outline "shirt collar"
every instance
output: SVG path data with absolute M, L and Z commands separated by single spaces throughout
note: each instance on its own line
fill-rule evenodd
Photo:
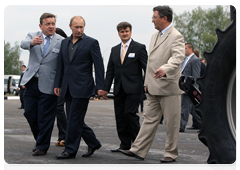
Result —
M 188 56 L 188 60 L 195 54 L 193 53 Z
M 125 43 L 127 46 L 128 48 L 132 40 L 131 37 L 128 42 Z M 121 44 L 121 48 L 122 47 L 124 43 L 122 42 Z
M 85 36 L 85 34 L 82 34 L 78 40 L 83 39 Z M 73 38 L 73 35 L 71 34 L 70 39 L 72 42 Z
M 170 25 L 161 31 L 162 33 L 162 37 L 163 35 L 172 25 L 172 22 Z
M 44 41 L 47 36 L 42 33 L 43 37 Z M 53 37 L 53 35 L 48 37 L 50 37 L 51 40 Z

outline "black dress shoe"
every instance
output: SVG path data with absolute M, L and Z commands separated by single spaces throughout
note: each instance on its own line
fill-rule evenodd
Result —
M 88 157 L 92 155 L 95 151 L 96 150 L 97 150 L 103 145 L 100 144 L 94 148 L 90 148 L 92 147 L 88 146 L 88 150 L 84 155 L 83 153 L 82 157 Z
M 24 107 L 20 107 L 17 109 L 24 109 Z
M 129 150 L 125 150 L 119 149 L 119 151 L 125 155 L 132 157 L 134 157 L 141 160 L 143 160 L 145 159 L 135 154 Z
M 193 126 L 190 127 L 185 129 L 192 130 L 200 130 L 201 128 Z
M 68 159 L 75 158 L 76 154 L 70 154 L 66 151 L 65 150 L 59 155 L 54 157 L 57 159 Z
M 186 130 L 180 129 L 179 128 L 179 132 L 184 132 Z
M 36 150 L 36 145 L 34 145 L 34 149 L 33 147 L 32 152 L 35 152 Z
M 159 161 L 163 162 L 161 163 L 166 163 L 175 162 L 175 160 L 173 158 L 169 157 L 165 157 Z
M 48 151 L 44 151 L 40 149 L 36 149 L 35 152 L 33 152 L 32 156 L 41 156 L 46 154 L 47 152 Z
M 120 152 L 120 150 L 118 150 L 122 148 L 118 148 L 116 149 L 112 149 L 111 152 Z

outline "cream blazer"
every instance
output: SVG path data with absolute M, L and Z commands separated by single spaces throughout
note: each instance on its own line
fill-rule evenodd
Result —
M 156 45 L 154 46 L 158 33 L 157 32 L 152 36 L 149 49 L 149 54 L 144 85 L 147 89 L 148 93 L 152 95 L 156 95 L 165 96 L 181 94 L 184 92 L 179 88 L 178 82 L 181 75 L 181 66 L 184 59 L 185 53 L 185 47 L 184 38 L 180 32 L 176 30 L 172 25 L 164 34 L 160 39 Z M 154 77 L 155 71 L 160 67 L 166 72 L 166 77 L 161 78 L 156 80 Z

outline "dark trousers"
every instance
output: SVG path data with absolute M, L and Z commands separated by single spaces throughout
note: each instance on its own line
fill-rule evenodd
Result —
M 24 94 L 25 111 L 24 115 L 26 118 L 29 124 L 34 137 L 36 141 L 36 148 L 42 150 L 47 151 L 50 146 L 50 141 L 54 123 L 56 113 L 57 101 L 57 97 L 58 96 L 54 95 L 45 94 L 39 91 L 38 86 L 38 82 L 39 81 L 34 78 L 33 78 L 27 83 L 26 88 Z
M 100 143 L 96 138 L 96 137 L 92 129 L 85 124 L 84 120 L 88 106 L 89 100 L 89 98 L 73 98 L 68 91 L 65 97 L 66 102 L 67 122 L 68 120 L 65 142 L 65 149 L 68 153 L 73 154 L 77 154 L 78 149 L 80 144 L 81 138 L 82 137 L 87 145 L 92 148 L 93 148 L 97 147 Z
M 67 120 L 66 115 L 64 110 L 64 106 L 65 100 L 63 97 L 59 96 L 58 98 L 57 107 L 56 118 L 57 116 L 57 126 L 59 131 L 58 136 L 58 141 L 65 140 L 66 131 L 67 125 Z
M 24 108 L 24 101 L 23 96 L 24 92 L 25 88 L 24 90 L 21 86 L 20 88 L 20 96 L 21 108 Z
M 194 107 L 191 112 L 192 115 L 197 115 L 197 116 L 193 117 L 195 116 L 192 116 L 192 123 L 193 121 L 192 127 L 198 128 L 201 129 L 202 127 L 202 121 L 200 116 L 198 116 L 199 115 L 195 112 L 195 107 Z M 192 113 L 193 112 L 195 113 Z
M 137 136 L 140 129 L 139 117 L 136 113 L 138 108 L 141 95 L 139 94 L 126 94 L 122 87 L 121 87 L 119 92 L 118 95 L 114 95 L 114 102 L 115 116 L 117 128 L 118 136 L 121 142 L 120 147 L 122 149 L 123 149 L 127 150 L 131 148 L 131 144 L 133 143 Z

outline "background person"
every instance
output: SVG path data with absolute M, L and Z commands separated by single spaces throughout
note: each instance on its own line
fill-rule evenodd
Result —
M 187 57 L 183 63 L 181 70 L 182 75 L 186 78 L 190 76 L 194 77 L 195 80 L 200 77 L 201 69 L 201 63 L 197 56 L 195 55 L 193 51 L 194 49 L 193 45 L 190 43 L 186 43 L 185 46 L 185 54 Z M 202 127 L 202 123 L 201 119 L 195 111 L 195 107 L 192 102 L 190 98 L 187 93 L 183 93 L 181 96 L 181 120 L 179 132 L 184 132 L 189 118 L 189 116 L 190 112 L 194 118 L 196 122 L 195 123 L 192 127 L 186 129 L 199 129 Z M 196 81 L 195 82 L 194 86 L 195 86 L 198 88 Z
M 57 108 L 56 116 L 57 118 L 57 125 L 59 133 L 58 134 L 58 139 L 55 143 L 56 146 L 63 146 L 61 147 L 65 146 L 65 140 L 67 124 L 67 120 L 64 108 L 65 99 L 61 96 L 58 97 Z M 61 29 L 60 28 L 56 28 L 56 33 L 60 35 L 65 38 L 67 38 L 67 36 L 65 32 Z
M 25 86 L 21 86 L 20 84 L 24 73 L 25 71 L 26 66 L 24 65 L 22 65 L 21 68 L 22 73 L 21 74 L 18 87 L 19 87 L 20 91 L 19 89 L 20 93 L 20 98 L 21 106 L 17 109 L 24 109 L 24 101 L 23 96 L 25 88 Z

